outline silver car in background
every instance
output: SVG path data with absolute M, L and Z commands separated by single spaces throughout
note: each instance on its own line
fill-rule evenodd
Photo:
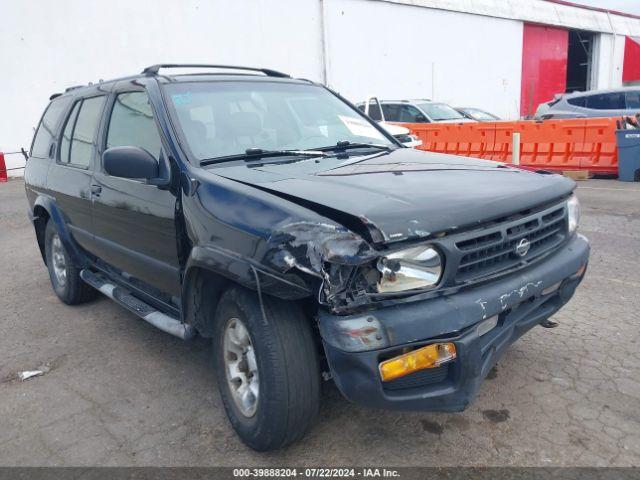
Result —
M 490 122 L 502 120 L 498 116 L 481 109 L 473 107 L 454 107 L 456 111 L 463 115 L 465 118 L 480 122 Z
M 540 104 L 537 109 L 535 119 L 607 117 L 630 116 L 640 112 L 640 86 L 605 90 L 597 90 L 559 94 L 550 102 Z
M 474 120 L 469 119 L 447 104 L 440 102 L 435 102 L 428 99 L 404 100 L 379 100 L 375 97 L 370 97 L 368 101 L 355 104 L 358 108 L 370 116 L 373 120 L 380 121 L 407 123 L 462 123 L 473 122 Z

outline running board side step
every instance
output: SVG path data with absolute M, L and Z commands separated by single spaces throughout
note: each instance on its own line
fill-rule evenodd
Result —
M 196 331 L 193 326 L 183 323 L 180 320 L 163 313 L 134 296 L 127 290 L 111 282 L 101 274 L 92 272 L 87 269 L 83 269 L 80 273 L 80 277 L 88 284 L 144 320 L 161 330 L 184 340 L 189 340 L 195 336 Z

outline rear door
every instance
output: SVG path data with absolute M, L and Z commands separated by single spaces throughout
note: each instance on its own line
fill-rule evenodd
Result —
M 95 253 L 92 231 L 91 200 L 91 180 L 96 158 L 96 143 L 97 135 L 107 96 L 102 94 L 77 99 L 69 111 L 57 144 L 56 161 L 51 167 L 47 179 L 47 186 L 64 216 L 71 235 L 76 242 L 90 252 Z
M 168 189 L 149 184 L 146 180 L 128 179 L 107 175 L 99 161 L 93 181 L 93 229 L 100 258 L 126 274 L 172 296 L 178 296 L 180 292 L 180 278 L 175 225 L 174 221 L 176 198 Z M 117 89 L 110 100 L 101 142 L 101 152 L 107 148 L 119 146 L 133 146 L 145 149 L 168 169 L 167 163 L 164 157 L 161 139 L 146 91 L 141 88 L 131 88 L 130 82 L 125 89 Z

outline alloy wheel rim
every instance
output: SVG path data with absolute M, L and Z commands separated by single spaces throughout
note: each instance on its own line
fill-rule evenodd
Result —
M 227 323 L 224 334 L 224 340 L 223 344 L 226 375 L 227 380 L 232 397 L 237 407 L 244 416 L 249 418 L 256 414 L 259 398 L 259 376 L 255 353 L 249 332 L 243 322 L 237 318 L 231 318 Z
M 67 280 L 67 269 L 66 260 L 62 243 L 58 234 L 54 234 L 52 239 L 51 246 L 52 264 L 55 277 L 58 284 L 64 286 Z

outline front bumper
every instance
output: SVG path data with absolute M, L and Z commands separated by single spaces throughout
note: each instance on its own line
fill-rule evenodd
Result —
M 585 237 L 577 235 L 558 251 L 537 265 L 487 284 L 442 297 L 375 310 L 366 314 L 375 317 L 385 330 L 389 341 L 389 346 L 383 349 L 361 352 L 348 352 L 339 348 L 340 342 L 334 337 L 336 330 L 328 325 L 346 318 L 322 312 L 319 318 L 319 324 L 327 359 L 337 386 L 346 398 L 356 403 L 378 408 L 419 411 L 459 411 L 464 409 L 474 398 L 482 381 L 508 347 L 523 334 L 555 313 L 570 299 L 583 277 L 589 257 L 589 243 Z M 391 382 L 381 382 L 378 367 L 381 360 L 400 354 L 403 348 L 423 346 L 435 342 L 454 342 L 458 358 L 444 366 L 419 371 Z M 478 335 L 477 324 L 498 314 L 497 326 L 483 335 Z

